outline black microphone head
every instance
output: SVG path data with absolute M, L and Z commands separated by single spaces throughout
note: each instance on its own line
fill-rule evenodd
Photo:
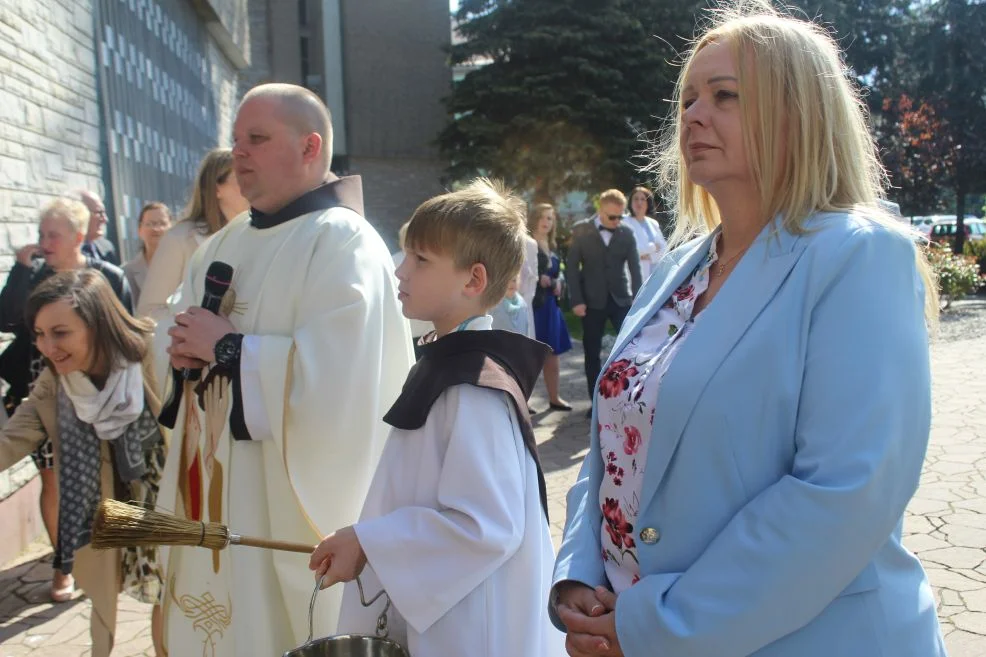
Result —
M 219 261 L 213 261 L 207 270 L 205 282 L 205 294 L 221 298 L 224 295 L 230 286 L 233 275 L 233 267 L 226 263 Z

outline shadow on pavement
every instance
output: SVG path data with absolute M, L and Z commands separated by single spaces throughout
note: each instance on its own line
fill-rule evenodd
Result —
M 55 604 L 50 600 L 50 587 L 52 575 L 51 555 L 47 554 L 24 562 L 0 571 L 0 645 L 15 636 L 29 632 L 31 628 L 44 624 L 61 615 L 69 612 L 86 600 L 79 594 L 67 602 Z

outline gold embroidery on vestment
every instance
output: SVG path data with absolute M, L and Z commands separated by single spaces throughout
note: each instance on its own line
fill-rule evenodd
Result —
M 228 595 L 226 606 L 218 604 L 210 592 L 204 593 L 200 598 L 189 594 L 183 594 L 179 597 L 175 597 L 175 576 L 171 577 L 169 591 L 172 599 L 187 618 L 192 621 L 193 630 L 204 632 L 205 636 L 203 643 L 203 657 L 214 657 L 216 652 L 216 642 L 222 638 L 226 629 L 230 627 L 232 616 L 232 608 L 231 601 Z

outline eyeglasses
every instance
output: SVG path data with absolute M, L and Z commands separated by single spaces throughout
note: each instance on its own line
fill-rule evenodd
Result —
M 622 215 L 606 215 L 607 219 L 611 221 L 618 221 L 622 220 Z

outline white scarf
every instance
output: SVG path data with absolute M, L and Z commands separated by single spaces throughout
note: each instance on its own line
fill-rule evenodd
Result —
M 139 417 L 145 405 L 142 366 L 140 362 L 114 368 L 111 372 L 102 390 L 96 388 L 87 375 L 78 371 L 59 377 L 65 392 L 71 401 L 78 417 L 81 421 L 92 425 L 97 437 L 103 440 L 113 440 L 120 437 L 126 428 Z

